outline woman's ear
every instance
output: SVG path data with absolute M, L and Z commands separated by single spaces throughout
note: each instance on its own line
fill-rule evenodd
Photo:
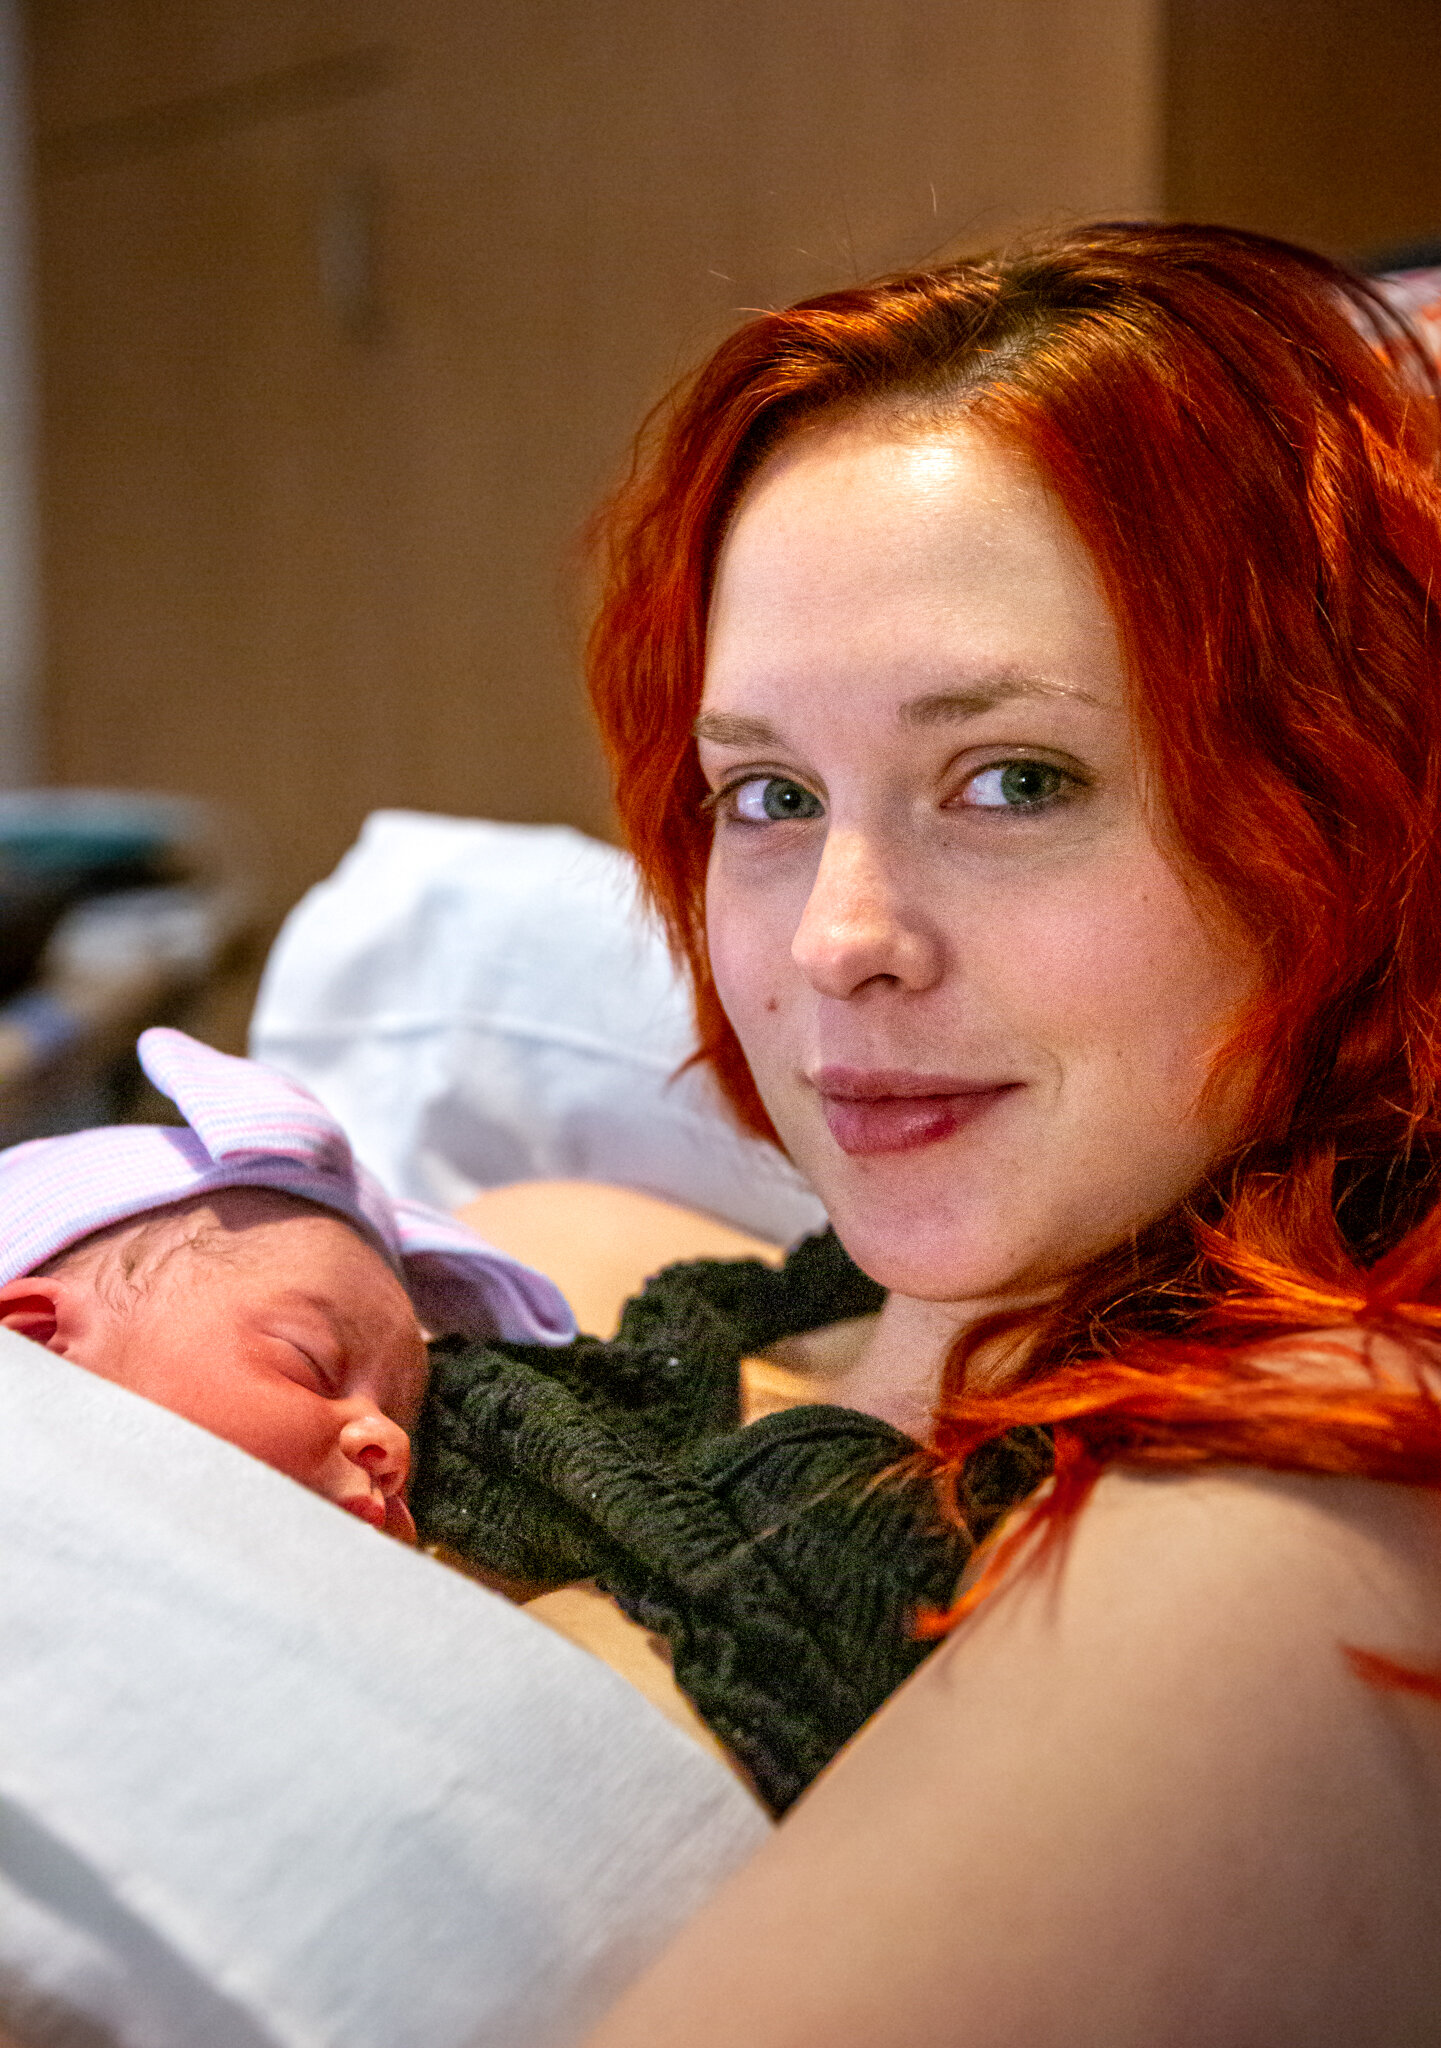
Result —
M 67 1326 L 70 1320 L 67 1314 L 69 1290 L 62 1277 L 31 1276 L 11 1281 L 0 1288 L 0 1325 L 60 1353 L 65 1351 L 71 1333 Z

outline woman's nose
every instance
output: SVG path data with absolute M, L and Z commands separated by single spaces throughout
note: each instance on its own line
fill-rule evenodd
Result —
M 916 992 L 934 985 L 943 970 L 942 946 L 926 918 L 910 906 L 899 859 L 868 834 L 832 829 L 826 837 L 815 879 L 791 946 L 793 960 L 819 994 L 845 999 L 873 982 L 886 982 Z
M 338 1441 L 343 1454 L 367 1473 L 387 1497 L 400 1493 L 408 1476 L 410 1460 L 409 1436 L 396 1423 L 378 1412 L 368 1411 L 347 1421 L 341 1428 Z

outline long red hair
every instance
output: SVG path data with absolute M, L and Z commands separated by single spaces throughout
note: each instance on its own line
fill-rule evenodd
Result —
M 898 276 L 751 319 L 656 414 L 631 475 L 601 521 L 606 585 L 590 647 L 590 680 L 628 840 L 695 990 L 700 1048 L 744 1126 L 774 1136 L 709 973 L 702 908 L 710 829 L 691 727 L 700 703 L 707 608 L 717 553 L 745 484 L 772 449 L 817 413 L 873 408 L 934 422 L 965 416 L 1030 457 L 1059 495 L 1097 564 L 1127 651 L 1135 704 L 1179 855 L 1260 947 L 1265 986 L 1222 1056 L 1256 1074 L 1246 1143 L 1178 1210 L 1076 1274 L 1061 1299 L 1023 1319 L 1025 1370 L 1002 1394 L 961 1398 L 968 1357 L 1007 1332 L 999 1318 L 972 1333 L 947 1364 L 933 1448 L 951 1474 L 984 1438 L 1024 1422 L 1055 1433 L 1058 1483 L 1046 1512 L 1066 1516 L 1107 1461 L 1184 1464 L 1206 1459 L 1441 1483 L 1441 1417 L 1423 1382 L 1334 1390 L 1266 1375 L 1254 1361 L 1258 1343 L 1298 1330 L 1350 1324 L 1424 1341 L 1441 1324 L 1441 616 L 1431 594 L 1441 566 L 1441 407 L 1429 357 L 1373 287 L 1311 253 L 1234 230 L 1104 224 L 1005 255 Z

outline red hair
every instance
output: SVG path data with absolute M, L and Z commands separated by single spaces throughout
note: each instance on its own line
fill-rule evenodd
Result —
M 1311 253 L 1236 230 L 1104 224 L 1023 251 L 886 279 L 752 319 L 657 414 L 632 474 L 602 521 L 607 581 L 591 644 L 591 684 L 627 838 L 694 988 L 701 1049 L 744 1126 L 774 1136 L 709 974 L 702 907 L 710 828 L 691 727 L 700 703 L 707 607 L 719 547 L 746 482 L 778 443 L 819 414 L 871 409 L 930 427 L 965 417 L 1029 457 L 1056 491 L 1096 562 L 1127 652 L 1137 718 L 1158 769 L 1168 828 L 1185 863 L 1261 949 L 1265 986 L 1221 1058 L 1256 1074 L 1246 1145 L 1177 1211 L 1077 1274 L 1061 1300 L 1024 1318 L 1025 1375 L 1003 1395 L 959 1399 L 968 1357 L 1012 1326 L 994 1318 L 959 1346 L 946 1371 L 934 1450 L 953 1475 L 979 1440 L 1020 1423 L 1048 1423 L 1058 1444 L 1057 1512 L 1068 1512 L 1104 1463 L 1215 1460 L 1441 1482 L 1441 1420 L 1424 1386 L 1343 1397 L 1307 1381 L 1283 1393 L 1238 1350 L 1298 1330 L 1346 1322 L 1421 1338 L 1441 1330 L 1441 1220 L 1434 1206 L 1441 1133 L 1441 627 L 1430 589 L 1441 560 L 1441 409 L 1429 357 L 1373 287 Z

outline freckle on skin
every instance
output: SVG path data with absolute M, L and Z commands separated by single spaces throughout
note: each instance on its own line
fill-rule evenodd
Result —
M 773 996 L 766 1001 L 766 1011 L 773 1013 L 779 1009 L 779 1001 L 777 997 Z

